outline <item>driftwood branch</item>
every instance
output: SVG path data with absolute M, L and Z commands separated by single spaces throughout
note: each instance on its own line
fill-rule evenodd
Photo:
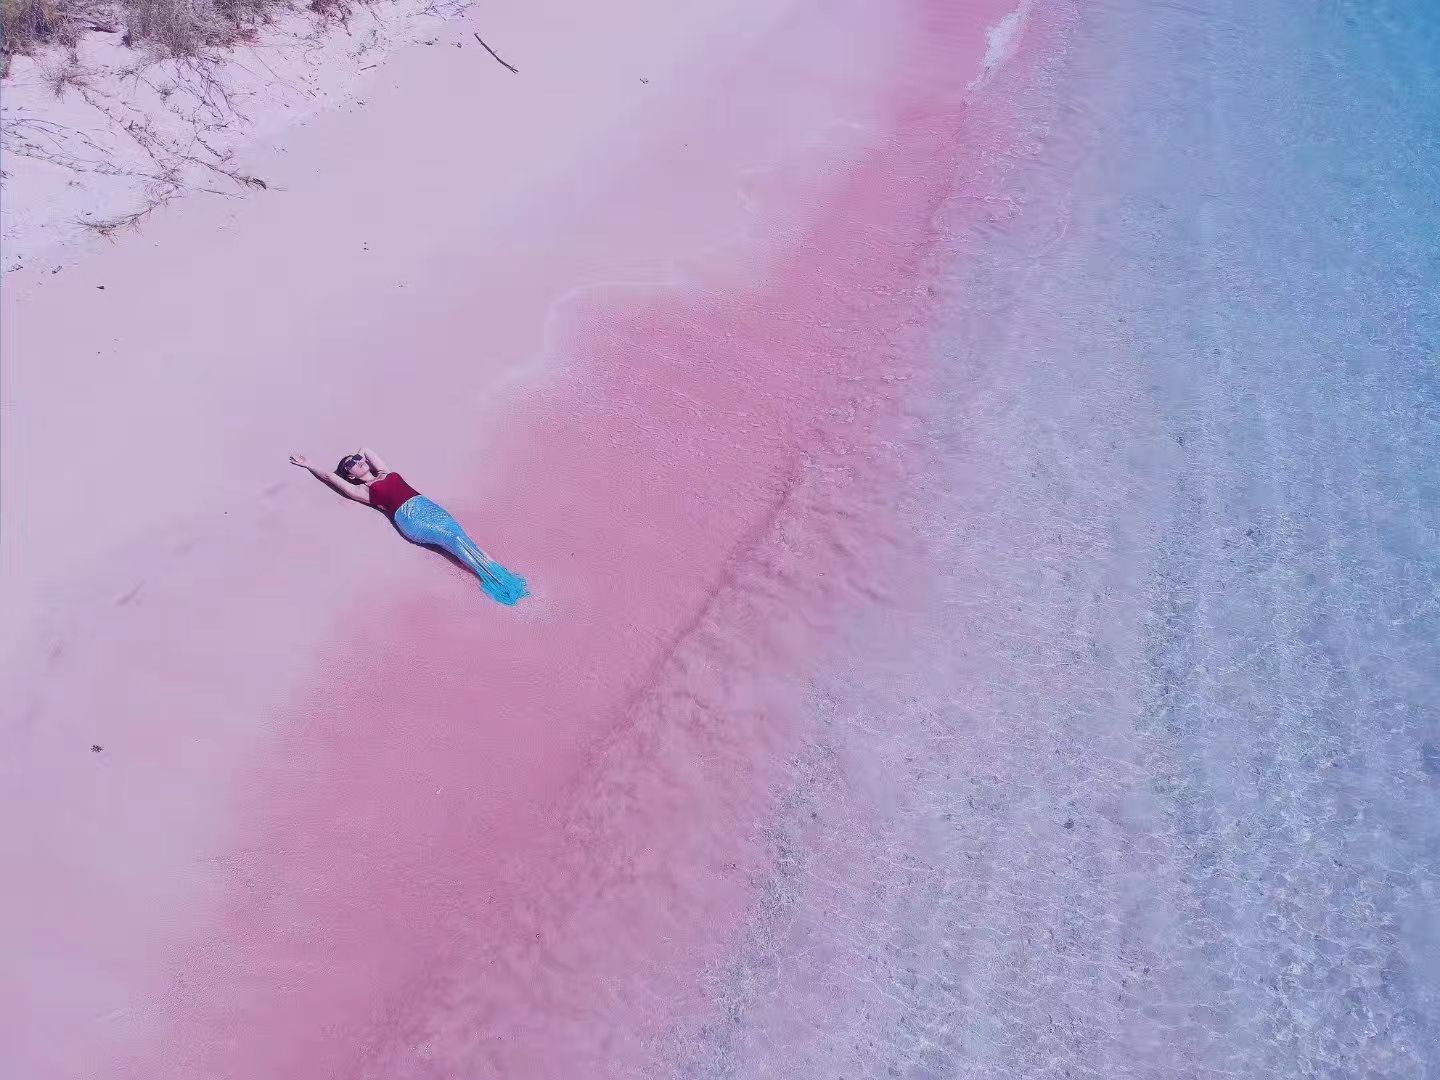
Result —
M 473 35 L 476 39 L 496 61 L 513 73 L 518 74 L 518 69 L 503 59 L 475 32 Z

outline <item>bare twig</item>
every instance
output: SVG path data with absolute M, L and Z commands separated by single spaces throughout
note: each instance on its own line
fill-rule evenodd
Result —
M 159 194 L 151 196 L 143 207 L 131 213 L 102 221 L 89 221 L 75 218 L 75 224 L 85 227 L 106 238 L 110 238 L 118 231 L 137 227 L 145 219 L 157 210 L 173 201 L 180 193 L 176 187 Z
M 518 69 L 500 57 L 477 33 L 472 34 L 476 39 L 496 61 L 513 73 L 518 74 Z

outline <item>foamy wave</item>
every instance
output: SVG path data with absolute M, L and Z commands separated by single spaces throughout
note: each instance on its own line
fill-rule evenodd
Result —
M 980 73 L 969 85 L 972 90 L 984 85 L 1014 54 L 1018 46 L 1033 0 L 1023 0 L 1016 8 L 991 28 L 987 34 L 987 46 Z

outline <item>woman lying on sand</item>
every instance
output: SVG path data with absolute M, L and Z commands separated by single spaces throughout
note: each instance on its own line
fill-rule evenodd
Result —
M 513 605 L 529 593 L 525 580 L 489 558 L 468 535 L 455 518 L 441 506 L 415 491 L 398 472 L 392 472 L 372 450 L 363 449 L 342 459 L 333 472 L 326 472 L 301 455 L 291 455 L 290 462 L 304 468 L 345 497 L 374 507 L 385 513 L 404 537 L 414 543 L 440 548 L 454 557 L 476 574 L 486 592 L 502 604 Z

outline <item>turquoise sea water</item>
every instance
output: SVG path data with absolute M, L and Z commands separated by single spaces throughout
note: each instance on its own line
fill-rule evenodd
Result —
M 684 1075 L 828 1077 L 1427 1077 L 1440 1071 L 1440 301 L 1440 6 L 1421 2 L 1108 2 L 1079 10 L 1031 143 L 1009 182 L 1014 213 L 991 227 L 957 226 L 933 399 L 916 405 L 932 470 L 916 482 L 906 513 L 937 567 L 927 604 L 876 613 L 852 631 L 851 658 L 812 688 L 818 736 L 794 766 L 787 821 L 770 838 L 778 860 L 737 962 L 710 980 L 725 1019 L 683 1040 Z

